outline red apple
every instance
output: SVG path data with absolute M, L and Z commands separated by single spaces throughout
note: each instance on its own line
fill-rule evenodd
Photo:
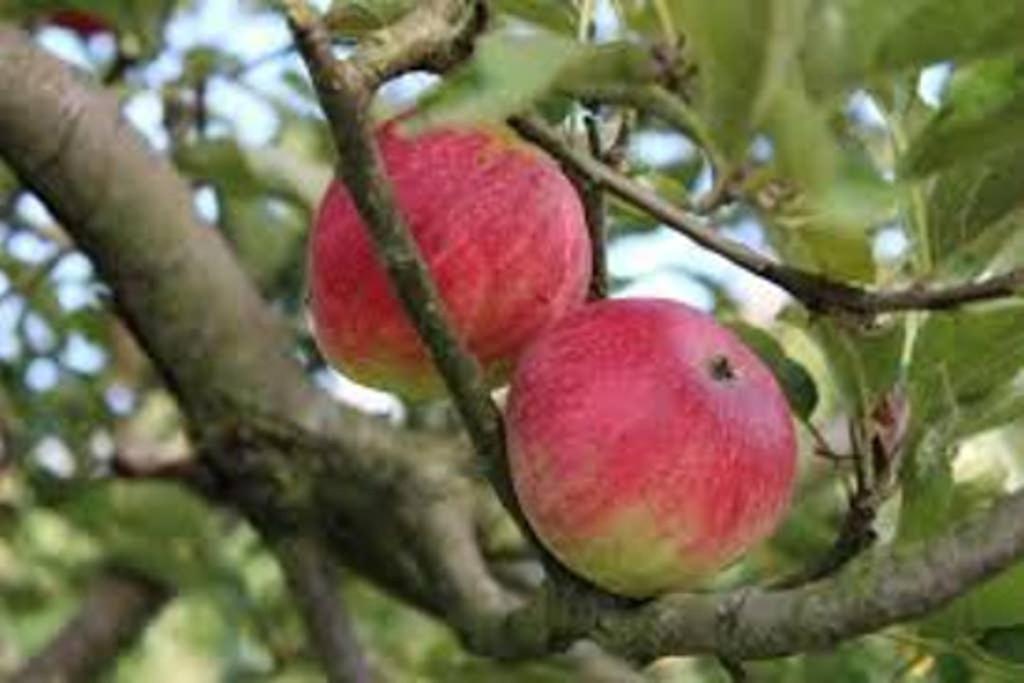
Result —
M 393 121 L 378 129 L 378 143 L 401 210 L 437 285 L 456 332 L 481 363 L 492 387 L 503 381 L 522 348 L 542 330 L 584 300 L 590 273 L 589 243 L 583 211 L 574 187 L 551 158 L 497 128 L 445 128 L 409 136 Z M 440 395 L 444 385 L 392 289 L 350 195 L 340 182 L 331 183 L 320 207 L 311 242 L 310 275 L 312 322 L 318 345 L 330 363 L 357 381 L 417 399 Z
M 794 477 L 796 450 L 793 423 L 785 397 L 768 368 L 730 332 L 708 315 L 676 302 L 653 299 L 627 299 L 588 304 L 545 331 L 521 356 L 512 379 L 507 415 L 508 448 L 514 487 L 526 516 L 543 543 L 567 567 L 606 590 L 627 596 L 645 597 L 692 586 L 722 568 L 773 531 L 787 510 Z
M 65 9 L 56 11 L 49 15 L 47 21 L 50 25 L 62 27 L 72 31 L 86 39 L 94 35 L 111 31 L 112 27 L 108 21 L 97 13 L 75 9 Z

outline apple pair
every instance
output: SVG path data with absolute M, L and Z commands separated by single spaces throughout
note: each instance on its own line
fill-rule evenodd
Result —
M 552 159 L 499 129 L 437 129 L 410 137 L 393 121 L 379 128 L 378 143 L 400 207 L 439 290 L 457 334 L 480 362 L 492 387 L 512 379 L 506 418 L 510 464 L 517 498 L 540 540 L 570 569 L 609 591 L 639 598 L 691 586 L 724 566 L 774 530 L 788 507 L 795 466 L 795 438 L 787 402 L 767 367 L 712 317 L 673 301 L 641 299 L 584 303 L 590 274 L 590 250 L 584 215 L 575 189 Z M 330 363 L 356 380 L 413 398 L 437 396 L 443 385 L 392 289 L 348 191 L 336 180 L 324 196 L 312 238 L 309 262 L 312 316 L 317 342 Z

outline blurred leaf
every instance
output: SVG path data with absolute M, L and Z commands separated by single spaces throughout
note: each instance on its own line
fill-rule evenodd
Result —
M 910 9 L 890 31 L 884 32 L 872 56 L 872 66 L 877 68 L 898 69 L 922 66 L 948 59 L 971 59 L 1011 51 L 1016 52 L 1022 49 L 1020 38 L 1024 33 L 1024 0 L 913 0 L 909 2 L 888 3 Z M 870 0 L 878 5 L 881 0 Z
M 1024 665 L 1024 626 L 1016 626 L 1009 628 L 1000 628 L 987 631 L 976 641 L 978 646 L 988 654 L 1016 664 Z M 1015 597 L 1019 600 L 1024 598 L 1024 594 Z
M 809 373 L 801 364 L 789 357 L 776 339 L 766 331 L 739 321 L 726 323 L 729 328 L 761 358 L 774 374 L 785 394 L 793 411 L 798 418 L 804 421 L 808 420 L 818 402 L 818 393 L 814 380 Z
M 978 634 L 990 629 L 1013 630 L 1024 622 L 1021 607 L 1024 602 L 1024 564 L 1017 564 L 952 602 L 941 610 L 923 620 L 920 627 L 924 634 L 948 637 L 969 634 Z
M 945 529 L 955 519 L 957 510 L 956 489 L 952 469 L 952 460 L 956 449 L 941 428 L 927 432 L 923 438 L 918 438 L 905 446 L 912 451 L 902 465 L 900 473 L 901 493 L 897 540 L 901 543 L 912 543 L 933 537 Z
M 944 528 L 971 502 L 962 486 L 954 489 L 950 462 L 956 447 L 955 437 L 964 431 L 960 426 L 962 406 L 966 408 L 962 419 L 976 420 L 991 408 L 987 402 L 1003 395 L 992 393 L 1001 387 L 1009 386 L 1024 363 L 1024 302 L 1004 302 L 969 311 L 931 314 L 916 333 L 908 373 L 910 424 L 905 445 L 907 450 L 901 474 L 904 492 L 900 524 L 900 539 L 914 540 L 930 536 Z
M 291 152 L 281 146 L 261 148 L 244 148 L 230 140 L 215 140 L 197 143 L 180 149 L 174 157 L 180 169 L 196 178 L 213 183 L 222 191 L 232 195 L 251 196 L 270 194 L 293 201 L 304 207 L 311 213 L 315 211 L 331 177 L 330 167 Z
M 574 84 L 584 88 L 589 85 L 614 84 L 638 84 L 653 81 L 656 77 L 655 65 L 648 52 L 634 44 L 620 41 L 607 43 L 579 45 L 577 54 L 562 68 L 558 75 L 558 86 L 571 88 Z
M 268 296 L 282 296 L 293 299 L 292 303 L 297 304 L 302 286 L 305 230 L 307 225 L 306 217 L 291 206 L 282 202 L 262 197 L 229 195 L 222 199 L 221 224 L 244 268 Z
M 573 35 L 576 29 L 576 13 L 571 3 L 553 2 L 542 0 L 497 0 L 489 4 L 499 15 L 506 14 L 562 34 Z
M 956 412 L 960 404 L 983 398 L 997 388 L 1012 381 L 1016 373 L 1024 364 L 1024 303 L 1009 301 L 964 311 L 931 314 L 918 331 L 915 339 L 909 371 L 910 394 L 913 424 L 922 429 L 941 415 L 946 422 L 957 417 Z
M 812 332 L 823 348 L 838 389 L 846 404 L 848 410 L 856 414 L 869 414 L 881 396 L 891 391 L 902 379 L 902 359 L 907 330 L 905 320 L 893 320 L 867 329 L 834 319 L 820 319 L 811 326 Z
M 763 96 L 770 79 L 771 40 L 784 40 L 785 36 L 775 36 L 773 21 L 774 9 L 789 0 L 765 0 L 761 2 L 749 2 L 745 0 L 721 0 L 714 2 L 699 0 L 673 0 L 669 5 L 698 69 L 700 110 L 712 129 L 712 133 L 725 156 L 734 162 L 744 155 L 756 122 L 756 106 Z
M 57 509 L 71 522 L 97 539 L 103 546 L 104 555 L 114 562 L 177 586 L 194 585 L 208 580 L 211 572 L 211 560 L 218 542 L 218 534 L 213 525 L 217 518 L 208 506 L 180 486 L 163 482 L 137 481 L 115 481 L 93 483 L 71 498 L 59 504 Z
M 406 123 L 411 127 L 443 123 L 462 123 L 480 121 L 502 121 L 510 115 L 525 109 L 554 85 L 561 70 L 583 51 L 582 45 L 551 33 L 541 32 L 528 35 L 512 35 L 500 32 L 488 34 L 479 40 L 473 59 L 455 72 L 439 86 L 422 98 L 415 114 Z
M 799 84 L 789 84 L 778 92 L 768 110 L 765 126 L 774 144 L 774 156 L 779 169 L 786 177 L 796 181 L 805 192 L 820 196 L 830 187 L 836 175 L 840 153 L 835 139 L 828 125 L 826 113 L 823 108 L 811 100 Z
M 1006 425 L 1024 417 L 1024 376 L 1019 376 L 1009 384 L 1000 387 L 975 400 L 963 401 L 958 407 L 954 438 L 959 441 L 975 434 Z
M 1021 147 L 1021 139 L 1024 132 L 1024 69 L 1018 60 L 1001 60 L 984 64 L 963 76 L 950 90 L 949 99 L 912 143 L 900 163 L 900 172 L 907 177 L 924 176 L 954 164 L 977 161 L 998 152 L 1005 152 L 1008 147 Z
M 766 204 L 762 211 L 769 240 L 782 257 L 796 266 L 844 279 L 871 283 L 875 281 L 877 268 L 873 253 L 873 230 L 890 222 L 897 216 L 897 200 L 899 195 L 893 186 L 885 181 L 864 150 L 851 141 L 842 147 L 836 146 L 830 134 L 823 130 L 821 140 L 812 134 L 807 150 L 801 140 L 800 123 L 794 118 L 788 125 L 792 130 L 783 133 L 782 146 L 778 151 L 781 170 L 791 172 L 797 179 L 804 178 L 804 191 L 794 188 L 790 179 L 783 179 L 783 189 L 792 196 L 783 195 L 776 205 Z M 770 185 L 750 189 L 770 196 L 773 189 Z M 815 125 L 813 119 L 809 124 L 813 131 Z M 811 178 L 818 173 L 822 178 Z
M 558 86 L 580 83 L 584 85 L 647 79 L 650 67 L 649 60 L 636 47 L 621 43 L 595 45 L 583 44 L 551 32 L 537 31 L 526 34 L 505 31 L 490 33 L 479 40 L 474 58 L 421 99 L 417 111 L 406 123 L 411 127 L 444 123 L 460 123 L 486 121 L 501 122 L 510 115 L 524 110 Z
M 776 217 L 770 217 L 767 224 L 769 240 L 788 263 L 811 271 L 828 274 L 843 279 L 871 283 L 875 278 L 875 265 L 870 237 L 865 230 L 854 230 L 826 221 L 819 221 L 812 217 Z
M 814 92 L 833 92 L 877 74 L 922 67 L 944 60 L 967 60 L 1021 50 L 1019 37 L 1024 31 L 1024 0 L 907 0 L 900 2 L 889 0 L 827 0 L 815 4 L 808 18 L 807 47 L 803 54 L 804 65 Z
M 196 83 L 218 73 L 232 73 L 242 68 L 243 63 L 238 57 L 210 47 L 199 46 L 191 49 L 185 55 L 184 81 L 190 83 Z
M 926 197 L 927 222 L 931 260 L 940 272 L 953 273 L 962 278 L 974 275 L 986 268 L 1005 243 L 1008 237 L 1021 228 L 1022 220 L 1018 213 L 1024 193 L 1024 145 L 989 157 L 984 163 L 953 167 L 929 182 Z

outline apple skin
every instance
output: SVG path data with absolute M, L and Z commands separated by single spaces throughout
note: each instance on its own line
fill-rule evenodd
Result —
M 50 25 L 62 27 L 72 31 L 85 38 L 112 31 L 111 26 L 108 21 L 98 14 L 84 10 L 70 9 L 56 11 L 49 15 L 47 21 Z
M 436 128 L 414 136 L 405 134 L 394 120 L 378 128 L 377 141 L 401 211 L 440 292 L 455 331 L 480 362 L 490 387 L 503 383 L 522 348 L 542 330 L 584 301 L 590 274 L 590 248 L 583 209 L 574 187 L 550 157 L 498 128 Z M 314 335 L 326 360 L 358 382 L 418 400 L 442 395 L 443 383 L 393 290 L 347 189 L 334 180 L 325 194 L 314 227 L 309 258 L 310 306 Z
M 569 569 L 608 591 L 637 599 L 695 586 L 772 533 L 788 509 L 797 462 L 794 424 L 784 395 L 762 361 L 712 317 L 680 303 L 656 299 L 623 299 L 588 304 L 547 330 L 522 354 L 512 380 L 507 411 L 507 442 L 513 484 L 524 513 L 543 544 Z

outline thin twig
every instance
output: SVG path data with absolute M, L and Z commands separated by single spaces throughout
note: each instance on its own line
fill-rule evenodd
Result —
M 335 567 L 313 538 L 302 536 L 279 539 L 273 546 L 289 586 L 298 606 L 330 683 L 370 683 L 370 671 L 339 591 L 339 581 Z
M 566 169 L 570 178 L 575 186 L 583 204 L 591 247 L 591 277 L 588 296 L 589 300 L 599 300 L 608 297 L 609 289 L 606 248 L 606 201 L 603 188 L 573 169 Z M 591 152 L 596 157 L 602 157 L 602 145 L 599 127 L 599 121 L 595 113 L 587 113 L 583 119 Z
M 870 316 L 885 312 L 916 310 L 944 310 L 975 302 L 1020 295 L 1024 290 L 1024 268 L 1013 269 L 1003 274 L 973 282 L 940 288 L 915 286 L 899 290 L 868 290 L 779 263 L 719 234 L 704 221 L 665 200 L 657 194 L 567 143 L 555 130 L 535 117 L 514 117 L 510 122 L 522 136 L 542 147 L 558 159 L 629 203 L 641 209 L 705 248 L 784 289 L 811 310 L 826 312 L 845 312 L 857 315 Z

